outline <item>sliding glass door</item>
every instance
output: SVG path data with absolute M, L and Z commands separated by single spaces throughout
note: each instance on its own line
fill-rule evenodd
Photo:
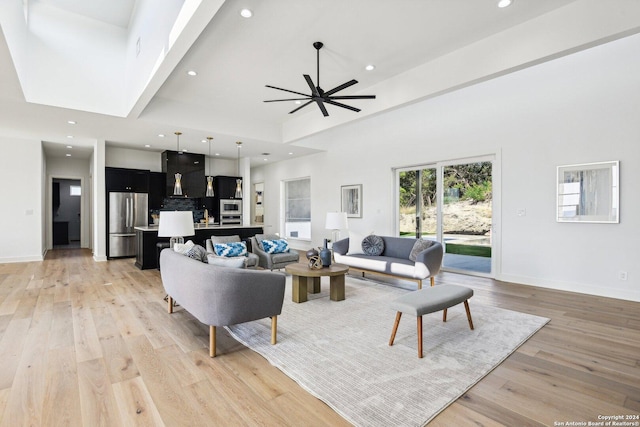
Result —
M 442 267 L 447 270 L 483 275 L 492 275 L 492 216 L 493 163 L 492 158 L 484 157 L 454 162 L 440 162 L 435 164 L 397 170 L 398 210 L 398 235 L 410 238 L 419 237 L 436 240 L 443 244 L 445 253 Z
M 399 171 L 399 235 L 409 237 L 421 237 L 435 239 L 437 230 L 436 223 L 437 213 L 436 215 L 437 198 L 436 185 L 437 177 L 435 168 L 427 167 L 423 168 Z

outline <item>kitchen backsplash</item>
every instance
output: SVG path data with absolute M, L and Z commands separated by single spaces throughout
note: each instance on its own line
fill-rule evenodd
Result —
M 163 204 L 163 208 L 159 211 L 192 211 L 194 218 L 194 222 L 200 222 L 204 217 L 204 209 L 199 208 L 199 203 L 200 199 L 192 198 L 165 198 Z

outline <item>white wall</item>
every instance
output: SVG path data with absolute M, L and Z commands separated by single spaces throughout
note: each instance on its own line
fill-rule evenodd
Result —
M 90 161 L 90 167 L 93 199 L 92 202 L 92 230 L 93 236 L 92 241 L 94 261 L 107 261 L 106 246 L 106 232 L 107 228 L 106 221 L 106 208 L 105 155 L 105 139 L 100 139 L 95 141 L 93 149 L 93 155 Z
M 268 232 L 279 231 L 280 180 L 311 176 L 313 245 L 317 246 L 331 233 L 324 228 L 325 212 L 340 210 L 340 185 L 363 184 L 363 219 L 349 219 L 349 229 L 360 232 L 392 233 L 394 229 L 393 168 L 499 152 L 502 190 L 501 237 L 500 271 L 495 273 L 498 279 L 566 290 L 640 301 L 640 267 L 637 244 L 640 239 L 640 199 L 633 187 L 640 179 L 640 128 L 638 121 L 640 108 L 640 35 L 635 35 L 432 99 L 362 120 L 301 140 L 300 145 L 324 149 L 329 152 L 255 168 L 252 172 L 252 181 L 265 183 L 265 224 Z M 621 160 L 621 224 L 562 224 L 555 221 L 556 169 L 558 165 L 609 160 Z M 628 281 L 617 280 L 620 270 L 628 272 Z M 516 210 L 526 208 L 527 216 L 517 217 Z
M 82 183 L 82 194 L 81 199 L 82 203 L 81 212 L 81 239 L 80 244 L 82 248 L 91 248 L 91 237 L 90 204 L 92 201 L 92 189 L 90 186 L 91 179 L 90 170 L 90 160 L 62 158 L 47 158 L 46 163 L 47 179 L 44 190 L 46 194 L 46 199 L 44 209 L 46 221 L 45 227 L 46 243 L 46 248 L 52 249 L 52 237 L 51 226 L 52 216 L 51 207 L 52 203 L 51 190 L 51 182 L 52 178 L 76 179 L 80 179 Z
M 2 241 L 0 248 L 0 263 L 10 262 L 39 261 L 43 259 L 43 254 L 42 189 L 43 155 L 40 141 L 0 137 L 0 146 L 11 148 L 3 150 L 3 154 L 0 158 L 0 221 L 0 234 Z
M 105 165 L 108 167 L 116 167 L 148 170 L 156 172 L 161 172 L 161 153 L 149 151 L 121 148 L 119 147 L 105 147 Z

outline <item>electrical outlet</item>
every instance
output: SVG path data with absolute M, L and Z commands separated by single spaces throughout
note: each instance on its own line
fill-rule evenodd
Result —
M 626 271 L 619 271 L 618 278 L 622 281 L 626 281 L 628 277 Z
M 518 217 L 522 217 L 526 216 L 526 209 L 524 208 L 519 208 L 521 209 L 517 209 L 516 213 Z

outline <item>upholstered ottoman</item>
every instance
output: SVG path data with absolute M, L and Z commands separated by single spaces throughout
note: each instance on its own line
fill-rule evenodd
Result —
M 449 308 L 463 302 L 464 304 L 470 329 L 474 329 L 468 303 L 468 299 L 473 296 L 473 290 L 462 286 L 454 285 L 440 285 L 423 289 L 408 293 L 392 301 L 391 308 L 397 311 L 396 317 L 391 337 L 390 336 L 389 347 L 393 344 L 402 313 L 414 314 L 417 318 L 418 354 L 419 359 L 423 357 L 422 321 L 423 315 L 443 310 L 443 322 L 446 322 L 447 310 Z

